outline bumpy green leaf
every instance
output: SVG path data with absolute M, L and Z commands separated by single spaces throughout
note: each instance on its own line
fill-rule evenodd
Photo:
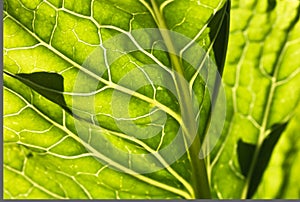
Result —
M 198 158 L 200 143 L 208 127 L 211 97 L 218 81 L 217 70 L 214 66 L 214 52 L 221 71 L 226 47 L 226 37 L 221 37 L 220 32 L 226 35 L 227 23 L 228 2 L 224 0 L 202 1 L 174 0 L 163 1 L 129 0 L 5 0 L 4 5 L 4 198 L 11 198 L 150 198 L 183 198 L 210 197 L 205 171 L 204 160 Z M 213 44 L 220 41 L 225 44 L 220 47 Z M 168 29 L 179 34 L 172 34 L 163 29 Z M 152 28 L 161 28 L 154 32 Z M 202 48 L 199 53 L 198 46 Z
M 290 132 L 282 133 L 277 133 L 283 131 L 274 129 L 275 126 L 282 126 L 289 122 L 299 104 L 300 94 L 300 58 L 300 38 L 299 1 L 283 1 L 251 0 L 247 1 L 233 0 L 232 4 L 230 33 L 226 64 L 223 77 L 226 87 L 228 110 L 226 128 L 219 143 L 220 149 L 214 152 L 210 167 L 212 186 L 215 196 L 221 198 L 250 198 L 255 193 L 261 174 L 266 166 L 261 163 L 266 163 L 264 144 L 276 133 L 280 136 L 278 144 L 288 137 Z M 270 197 L 267 193 L 262 195 L 263 191 L 268 192 L 264 185 L 269 187 L 276 181 L 277 185 L 283 182 L 282 187 L 296 186 L 294 190 L 299 191 L 299 185 L 292 183 L 291 172 L 287 171 L 289 163 L 285 164 L 282 162 L 278 165 L 282 165 L 280 172 L 287 173 L 284 177 L 282 174 L 276 175 L 265 174 L 269 177 L 263 177 L 262 185 L 255 197 L 260 198 Z M 295 168 L 300 164 L 295 161 L 297 152 L 289 157 L 285 156 L 288 162 L 295 162 Z M 275 161 L 276 156 L 283 154 L 275 148 L 271 162 Z M 289 195 L 285 193 L 279 195 L 271 194 L 272 197 L 285 198 Z M 294 193 L 289 196 L 296 197 Z

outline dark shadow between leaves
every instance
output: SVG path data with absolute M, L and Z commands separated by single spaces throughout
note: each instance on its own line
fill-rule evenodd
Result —
M 214 15 L 213 19 L 209 22 L 208 26 L 210 29 L 209 37 L 210 35 L 211 40 L 216 40 L 213 44 L 213 49 L 217 66 L 218 66 L 219 74 L 222 75 L 226 56 L 227 50 L 228 41 L 229 33 L 230 13 L 230 1 L 227 1 L 225 6 Z
M 20 74 L 16 74 L 15 78 L 16 78 L 46 98 L 53 102 L 57 104 L 67 111 L 67 112 L 72 114 L 71 110 L 68 108 L 63 95 L 64 89 L 64 79 L 61 75 L 57 73 L 41 72 L 36 72 L 34 73 L 26 74 L 22 73 Z
M 263 174 L 267 167 L 274 149 L 281 135 L 285 129 L 288 123 L 282 124 L 276 124 L 272 126 L 271 132 L 268 136 L 263 142 L 259 152 L 258 158 L 256 159 L 253 172 L 250 181 L 249 190 L 248 188 L 247 198 L 251 198 L 256 191 L 261 181 Z M 248 176 L 250 167 L 253 162 L 253 156 L 257 146 L 253 144 L 246 143 L 239 139 L 238 144 L 237 151 L 238 155 L 238 159 L 242 174 L 246 177 Z
M 275 9 L 276 5 L 276 0 L 268 0 L 268 3 L 267 12 L 269 12 Z

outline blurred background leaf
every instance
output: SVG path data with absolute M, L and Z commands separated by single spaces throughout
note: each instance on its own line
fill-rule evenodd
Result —
M 211 157 L 211 163 L 208 167 L 211 174 L 211 186 L 213 190 L 214 197 L 221 198 L 298 198 L 300 185 L 296 183 L 298 174 L 295 173 L 300 164 L 298 152 L 300 139 L 295 138 L 299 120 L 297 116 L 293 118 L 300 99 L 300 30 L 299 9 L 300 1 L 266 0 L 232 0 L 229 42 L 227 55 L 223 78 L 226 88 L 228 109 L 226 126 L 218 145 Z M 271 156 L 261 154 L 266 154 L 264 145 L 271 139 L 271 143 L 268 147 L 268 152 L 274 150 Z M 256 184 L 262 180 L 258 190 Z M 266 163 L 270 156 L 270 164 Z M 276 131 L 275 126 L 281 126 Z M 276 138 L 270 138 L 274 133 Z M 286 123 L 288 127 L 284 131 Z

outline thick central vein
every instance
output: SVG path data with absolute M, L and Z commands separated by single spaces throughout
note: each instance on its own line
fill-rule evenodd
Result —
M 152 5 L 156 19 L 157 25 L 161 30 L 161 34 L 167 48 L 171 62 L 173 70 L 175 70 L 177 74 L 174 74 L 174 78 L 177 90 L 180 107 L 181 111 L 182 119 L 184 123 L 187 127 L 187 132 L 185 132 L 184 136 L 188 144 L 190 144 L 189 150 L 187 147 L 187 152 L 189 152 L 192 169 L 192 179 L 193 191 L 196 198 L 211 198 L 206 169 L 205 163 L 203 159 L 199 159 L 200 145 L 200 139 L 197 133 L 197 126 L 194 115 L 192 97 L 189 91 L 189 86 L 185 84 L 185 80 L 183 66 L 178 56 L 171 37 L 163 15 L 160 10 L 155 0 L 151 0 Z

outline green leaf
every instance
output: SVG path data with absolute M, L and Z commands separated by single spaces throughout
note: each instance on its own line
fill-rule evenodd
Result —
M 210 198 L 210 193 L 204 159 L 198 159 L 202 140 L 209 125 L 212 95 L 218 87 L 219 77 L 217 69 L 222 70 L 226 45 L 216 46 L 215 43 L 226 43 L 226 37 L 222 40 L 221 35 L 226 33 L 228 25 L 228 2 L 224 0 L 202 1 L 175 0 L 167 1 L 123 0 L 92 0 L 88 1 L 76 0 L 4 0 L 4 7 L 4 198 L 18 199 L 22 198 L 33 199 L 50 198 L 67 199 L 188 198 Z M 223 124 L 221 115 L 220 121 L 213 127 L 218 131 Z
M 211 156 L 211 162 L 209 168 L 214 196 L 220 198 L 269 198 L 268 192 L 273 193 L 270 183 L 277 184 L 283 181 L 292 181 L 292 177 L 272 172 L 274 175 L 266 174 L 271 180 L 264 176 L 265 170 L 272 170 L 271 163 L 267 164 L 271 155 L 271 162 L 279 155 L 283 155 L 275 148 L 282 140 L 287 138 L 288 133 L 284 132 L 285 128 L 285 123 L 289 123 L 293 116 L 296 108 L 299 104 L 300 94 L 299 84 L 300 80 L 300 61 L 295 58 L 299 58 L 300 38 L 299 1 L 278 1 L 256 0 L 245 1 L 233 0 L 232 4 L 229 42 L 226 62 L 223 77 L 226 87 L 226 91 L 228 108 L 226 125 L 217 148 Z M 273 194 L 271 198 L 289 197 L 287 195 L 279 195 Z M 296 167 L 295 153 L 289 161 L 294 162 Z M 281 172 L 285 172 L 288 168 L 282 165 Z M 262 176 L 262 180 L 258 190 L 259 194 L 255 193 Z M 273 126 L 279 126 L 278 130 L 274 130 Z M 269 185 L 266 189 L 262 188 L 265 184 Z M 299 186 L 294 184 L 297 191 Z M 286 183 L 287 187 L 293 186 Z M 264 147 L 269 143 L 269 147 Z M 273 149 L 272 155 L 270 153 Z

